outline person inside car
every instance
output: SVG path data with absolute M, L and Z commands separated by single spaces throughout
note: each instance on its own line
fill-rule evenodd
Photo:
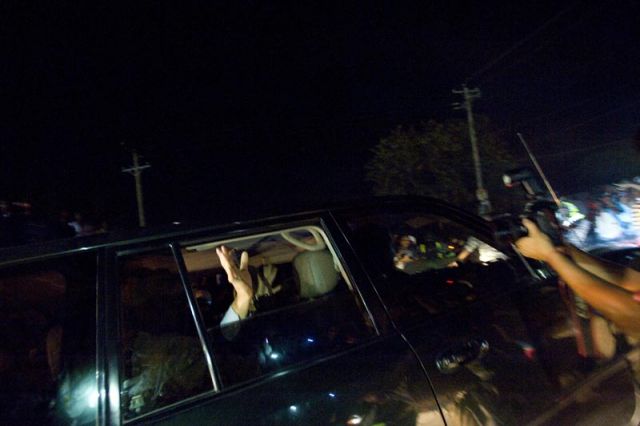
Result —
M 248 315 L 252 306 L 254 296 L 253 281 L 249 269 L 249 256 L 247 252 L 243 251 L 240 257 L 239 265 L 238 266 L 233 258 L 233 251 L 224 246 L 216 248 L 216 252 L 221 264 L 227 275 L 228 282 L 233 286 L 234 292 L 234 300 L 227 310 L 220 324 L 222 326 L 246 318 Z
M 543 233 L 534 222 L 523 218 L 523 225 L 528 229 L 528 235 L 517 240 L 515 245 L 524 256 L 543 261 L 553 268 L 566 283 L 574 291 L 595 309 L 621 329 L 624 333 L 635 338 L 640 338 L 640 272 L 590 255 L 570 245 L 563 247 L 555 247 L 548 236 Z
M 419 256 L 416 243 L 416 238 L 410 235 L 400 235 L 397 239 L 397 245 L 396 252 L 394 258 L 394 265 L 399 269 L 404 269 L 407 264 L 416 260 Z
M 221 264 L 227 275 L 227 279 L 234 289 L 234 299 L 221 320 L 220 326 L 230 325 L 248 317 L 253 311 L 260 310 L 256 305 L 271 305 L 262 302 L 266 299 L 271 299 L 282 290 L 282 285 L 273 285 L 277 272 L 276 266 L 266 264 L 257 271 L 255 281 L 249 268 L 249 254 L 243 250 L 238 263 L 235 262 L 233 251 L 225 246 L 216 248 L 216 252 Z M 295 299 L 311 299 L 328 293 L 338 285 L 339 275 L 335 267 L 331 253 L 325 249 L 320 250 L 302 251 L 295 256 L 292 262 L 296 291 Z M 224 334 L 231 337 L 234 331 Z
M 485 243 L 479 239 L 473 236 L 469 236 L 466 241 L 461 251 L 457 255 L 455 259 L 449 266 L 457 266 L 467 260 L 472 254 L 477 253 L 477 262 L 485 264 L 503 259 L 507 259 L 505 255 L 491 246 Z

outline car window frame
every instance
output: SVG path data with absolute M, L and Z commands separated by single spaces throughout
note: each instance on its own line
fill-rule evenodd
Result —
M 220 392 L 220 377 L 216 370 L 211 343 L 206 336 L 200 335 L 204 325 L 201 320 L 202 316 L 193 314 L 199 311 L 191 288 L 185 282 L 181 269 L 180 262 L 184 262 L 177 246 L 178 258 L 175 253 L 174 248 L 177 244 L 175 237 L 167 239 L 137 244 L 131 247 L 106 249 L 109 267 L 107 272 L 108 294 L 104 297 L 109 299 L 111 308 L 108 316 L 112 325 L 104 324 L 110 331 L 104 332 L 107 338 L 109 355 L 106 362 L 109 367 L 109 389 L 117 389 L 117 392 L 109 392 L 110 406 L 108 410 L 110 417 L 117 420 L 110 424 L 131 424 L 145 421 L 149 417 L 164 413 L 188 403 L 193 400 L 201 399 Z M 120 395 L 122 383 L 123 360 L 121 350 L 122 307 L 120 277 L 118 273 L 121 263 L 120 259 L 146 253 L 152 253 L 164 250 L 172 255 L 182 290 L 185 294 L 187 305 L 198 334 L 198 340 L 201 346 L 211 381 L 211 388 L 205 391 L 155 409 L 129 419 L 124 419 L 121 407 Z
M 264 226 L 247 227 L 240 230 L 233 230 L 229 233 L 211 233 L 200 235 L 185 242 L 185 238 L 178 242 L 177 247 L 182 248 L 198 246 L 213 246 L 249 237 L 262 236 L 277 234 L 283 231 L 297 231 L 311 228 L 321 231 L 326 239 L 327 248 L 339 263 L 340 271 L 353 297 L 357 299 L 363 320 L 372 326 L 373 331 L 371 336 L 363 340 L 360 344 L 365 344 L 372 339 L 378 339 L 381 334 L 377 318 L 370 306 L 357 280 L 343 255 L 344 251 L 340 248 L 338 234 L 342 233 L 339 227 L 335 226 L 334 219 L 331 215 L 323 214 L 311 214 L 306 217 L 291 221 L 284 220 Z M 265 380 L 272 376 L 301 367 L 301 363 L 297 362 L 278 370 L 254 378 L 250 380 L 229 386 L 223 386 L 220 392 L 223 393 L 227 390 L 240 388 L 249 383 Z M 343 348 L 331 354 L 319 355 L 313 359 L 305 362 L 312 364 L 328 356 L 335 356 L 351 349 Z M 293 305 L 285 308 L 292 308 L 297 305 Z
M 352 242 L 355 238 L 355 234 L 349 225 L 349 218 L 378 215 L 382 216 L 386 215 L 391 216 L 409 213 L 428 215 L 445 218 L 450 221 L 473 232 L 475 237 L 507 255 L 507 260 L 513 268 L 522 261 L 525 268 L 528 264 L 523 259 L 519 259 L 506 247 L 496 243 L 493 238 L 491 223 L 483 218 L 459 208 L 449 205 L 437 200 L 419 198 L 417 199 L 389 200 L 373 206 L 355 207 L 348 207 L 337 209 L 332 212 L 336 223 L 347 240 Z M 398 326 L 393 320 L 388 306 L 376 284 L 380 277 L 368 270 L 368 263 L 361 255 L 356 247 L 351 246 L 356 262 L 365 275 L 368 282 L 372 287 L 388 318 L 394 328 Z M 534 280 L 520 280 L 520 285 L 527 286 L 537 284 Z M 506 285 L 503 292 L 507 292 L 511 289 Z

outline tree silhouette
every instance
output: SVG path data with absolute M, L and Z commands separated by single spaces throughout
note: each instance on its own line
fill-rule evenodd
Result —
M 436 197 L 470 209 L 475 203 L 476 183 L 466 120 L 449 120 L 442 122 L 432 120 L 414 126 L 399 126 L 373 148 L 373 156 L 366 165 L 367 179 L 373 183 L 373 192 L 377 195 L 426 195 Z M 495 210 L 503 209 L 513 204 L 513 196 L 504 189 L 501 178 L 504 171 L 514 167 L 514 161 L 497 129 L 493 128 L 485 117 L 479 117 L 476 124 L 479 149 L 482 165 L 483 179 Z

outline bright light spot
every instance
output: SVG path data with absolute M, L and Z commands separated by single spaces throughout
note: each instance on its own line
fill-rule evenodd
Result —
M 273 351 L 270 355 L 269 354 L 270 358 L 275 360 L 280 358 L 280 355 L 278 353 L 274 352 Z
M 109 397 L 113 403 L 113 401 L 117 401 L 117 398 L 119 398 L 119 391 L 118 393 L 117 389 L 111 388 L 109 391 Z
M 327 394 L 330 396 L 328 397 L 335 398 L 336 396 L 336 394 L 331 392 Z
M 298 408 L 297 406 L 293 405 L 292 404 L 289 408 L 289 412 L 290 411 L 293 413 L 297 412 Z
M 314 343 L 316 341 L 312 338 L 307 338 L 306 341 L 310 343 Z
M 599 235 L 601 239 L 608 240 L 615 239 L 619 238 L 622 234 L 623 230 L 621 225 L 617 218 L 611 213 L 604 211 L 598 217 L 596 221 L 595 232 Z
M 175 225 L 179 225 L 182 223 L 179 221 L 173 221 L 172 224 Z
M 352 415 L 347 421 L 346 423 L 349 425 L 357 425 L 361 423 L 363 419 L 361 416 L 357 415 Z
M 88 399 L 88 404 L 89 408 L 94 408 L 97 406 L 98 400 L 100 396 L 99 392 L 95 390 L 93 390 L 89 392 Z

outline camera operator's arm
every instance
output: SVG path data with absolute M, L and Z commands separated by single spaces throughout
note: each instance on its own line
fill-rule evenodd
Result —
M 616 263 L 595 257 L 573 246 L 568 246 L 567 249 L 572 259 L 581 267 L 586 270 L 610 283 L 614 284 L 633 292 L 640 292 L 640 272 Z
M 571 288 L 588 303 L 603 315 L 621 328 L 624 332 L 635 335 L 640 335 L 640 304 L 635 300 L 631 291 L 610 282 L 581 267 L 575 262 L 565 255 L 556 250 L 548 236 L 542 233 L 534 223 L 524 218 L 523 223 L 528 230 L 528 236 L 519 239 L 516 244 L 521 253 L 525 256 L 543 261 L 550 265 Z

